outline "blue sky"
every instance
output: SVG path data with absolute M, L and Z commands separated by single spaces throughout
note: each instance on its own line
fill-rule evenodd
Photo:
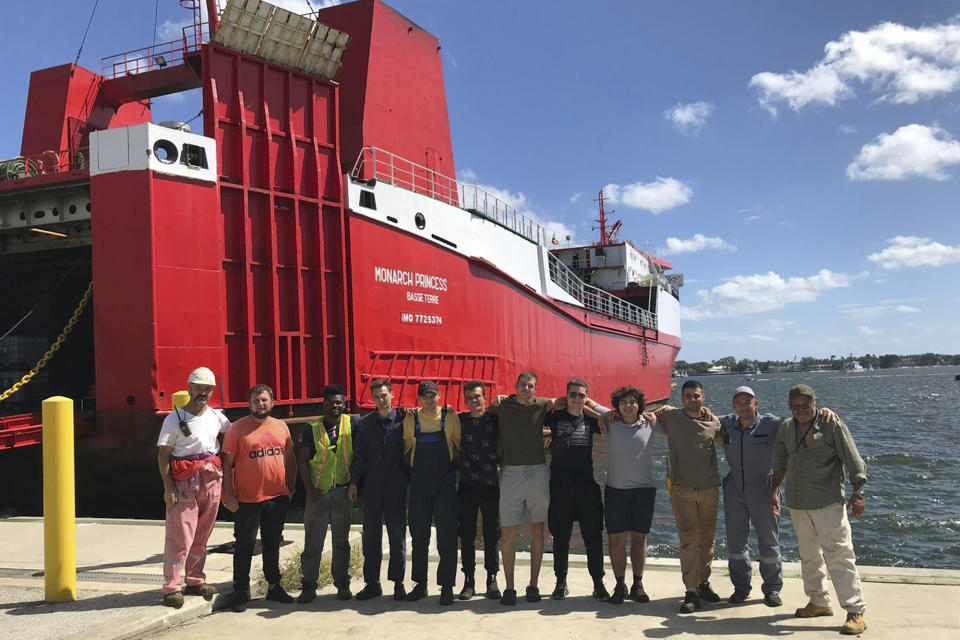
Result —
M 960 186 L 960 6 L 944 1 L 834 3 L 559 1 L 451 2 L 447 0 L 397 0 L 390 4 L 441 39 L 456 165 L 461 179 L 486 185 L 557 232 L 581 242 L 591 241 L 596 193 L 603 187 L 624 224 L 622 235 L 670 260 L 686 279 L 681 298 L 685 315 L 682 360 L 711 360 L 727 355 L 765 359 L 869 353 L 960 352 L 960 301 L 956 283 L 960 274 Z M 92 2 L 55 2 L 40 14 L 19 2 L 5 8 L 2 110 L 10 122 L 0 134 L 0 157 L 17 155 L 29 70 L 73 61 Z M 153 2 L 101 0 L 80 64 L 96 70 L 103 56 L 150 44 L 153 36 Z M 155 119 L 190 119 L 200 107 L 197 95 L 160 99 Z M 158 24 L 163 37 L 188 16 L 174 0 L 161 0 Z M 285 6 L 302 11 L 300 0 L 282 0 Z

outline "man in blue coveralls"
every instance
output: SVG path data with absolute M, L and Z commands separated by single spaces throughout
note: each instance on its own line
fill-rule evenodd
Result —
M 735 590 L 729 600 L 733 605 L 745 602 L 751 590 L 751 564 L 749 552 L 749 536 L 751 522 L 757 535 L 764 602 L 767 606 L 778 607 L 783 604 L 779 593 L 783 584 L 782 564 L 779 545 L 779 518 L 772 513 L 769 507 L 773 459 L 773 443 L 782 419 L 769 413 L 759 414 L 759 401 L 751 387 L 742 386 L 735 389 L 732 404 L 735 413 L 720 417 L 726 459 L 731 470 L 723 479 L 724 510 L 727 540 L 729 574 Z M 826 421 L 834 419 L 836 414 L 824 408 L 820 417 Z
M 382 528 L 386 525 L 389 542 L 390 557 L 387 578 L 394 582 L 394 600 L 405 600 L 406 594 L 403 583 L 405 570 L 405 514 L 407 481 L 402 428 L 405 412 L 392 406 L 394 395 L 389 380 L 372 380 L 371 393 L 377 409 L 361 419 L 353 436 L 353 460 L 350 466 L 350 484 L 347 491 L 349 500 L 355 500 L 362 486 L 362 548 L 364 557 L 363 574 L 366 586 L 354 597 L 358 600 L 366 600 L 382 595 L 380 576 L 382 557 Z

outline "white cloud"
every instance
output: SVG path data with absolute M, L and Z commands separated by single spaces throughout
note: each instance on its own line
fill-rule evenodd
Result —
M 182 38 L 184 28 L 193 24 L 193 17 L 178 21 L 166 20 L 157 26 L 156 36 L 159 43 L 170 42 Z
M 714 104 L 710 102 L 701 101 L 693 103 L 678 103 L 663 113 L 665 119 L 671 122 L 676 130 L 686 135 L 696 135 L 705 124 L 714 109 Z
M 871 143 L 865 145 L 847 168 L 847 175 L 852 180 L 900 180 L 911 177 L 921 177 L 939 181 L 950 179 L 943 168 L 960 162 L 960 143 L 941 127 L 910 124 L 901 127 L 894 132 L 881 134 Z
M 859 329 L 862 334 L 869 336 L 875 336 L 880 334 L 881 332 L 870 327 L 861 325 Z
M 664 250 L 664 254 L 674 254 L 694 252 L 700 251 L 706 249 L 711 249 L 727 251 L 736 251 L 736 247 L 728 243 L 719 237 L 708 237 L 702 234 L 697 233 L 691 238 L 684 240 L 674 237 L 667 238 Z
M 468 168 L 464 168 L 457 171 L 457 177 L 458 181 L 465 182 L 473 182 L 477 180 L 477 175 L 472 169 Z
M 888 240 L 889 246 L 881 251 L 868 256 L 869 260 L 888 270 L 922 266 L 941 266 L 949 264 L 960 263 L 960 246 L 950 246 L 935 242 L 931 238 L 912 236 L 897 236 Z
M 857 133 L 858 129 L 854 126 L 850 125 L 838 125 L 838 131 L 843 134 L 847 134 L 848 135 Z
M 570 203 L 575 203 L 579 201 L 582 195 L 582 192 L 576 192 L 576 193 L 572 195 L 569 199 Z
M 772 271 L 762 274 L 735 276 L 709 290 L 698 290 L 699 307 L 681 307 L 681 318 L 694 321 L 703 319 L 721 317 L 732 317 L 778 309 L 789 304 L 815 302 L 823 292 L 832 289 L 849 287 L 854 276 L 822 269 L 817 274 L 807 277 L 794 277 L 784 278 Z
M 777 332 L 782 331 L 786 328 L 796 324 L 796 322 L 791 320 L 781 320 L 770 318 L 756 325 L 756 329 L 767 331 L 775 331 Z
M 766 341 L 771 342 L 775 342 L 776 338 L 770 336 L 759 334 L 749 334 L 747 337 L 753 340 Z
M 693 195 L 693 191 L 689 186 L 678 180 L 671 177 L 657 177 L 655 181 L 647 183 L 638 182 L 626 185 L 609 184 L 604 187 L 604 193 L 612 204 L 621 203 L 629 207 L 647 210 L 655 214 L 688 203 Z
M 749 85 L 758 91 L 760 105 L 775 116 L 778 102 L 784 102 L 795 111 L 811 104 L 834 106 L 838 101 L 854 96 L 853 83 L 861 83 L 877 94 L 880 101 L 910 104 L 960 89 L 960 22 L 914 28 L 886 21 L 866 31 L 849 31 L 825 45 L 825 55 L 806 71 L 791 71 L 787 73 L 763 72 L 752 76 Z
M 874 305 L 850 305 L 842 309 L 844 313 L 856 318 L 865 318 L 886 316 L 895 313 L 916 313 L 920 311 L 918 308 L 903 304 L 878 304 Z

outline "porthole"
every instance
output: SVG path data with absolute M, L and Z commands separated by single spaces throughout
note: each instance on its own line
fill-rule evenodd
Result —
M 171 164 L 176 162 L 178 158 L 178 151 L 176 146 L 168 140 L 161 139 L 156 141 L 153 147 L 153 152 L 158 161 L 167 164 Z
M 422 230 L 425 228 L 426 224 L 425 216 L 419 212 L 415 216 L 415 223 L 418 229 Z

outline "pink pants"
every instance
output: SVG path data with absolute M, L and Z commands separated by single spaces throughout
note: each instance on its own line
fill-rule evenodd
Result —
M 175 482 L 178 498 L 174 507 L 166 509 L 166 531 L 164 557 L 164 594 L 180 591 L 182 577 L 185 571 L 187 585 L 199 585 L 205 582 L 204 566 L 206 555 L 206 544 L 216 520 L 220 502 L 222 472 L 211 464 L 207 464 L 188 479 Z

